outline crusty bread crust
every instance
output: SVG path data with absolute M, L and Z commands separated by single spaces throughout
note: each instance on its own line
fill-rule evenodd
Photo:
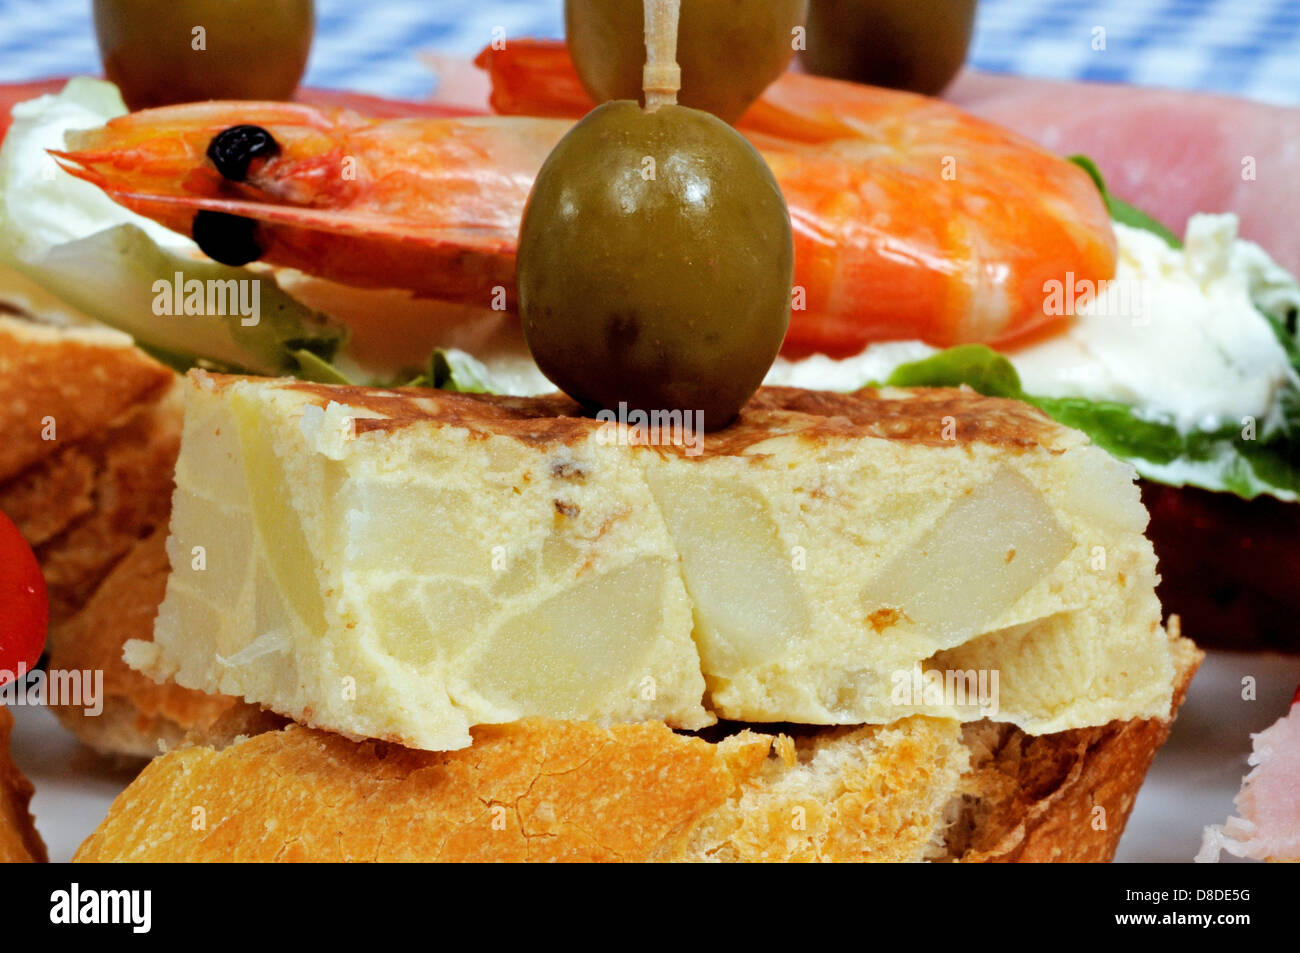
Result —
M 1175 716 L 1204 655 L 1190 640 L 1178 637 L 1178 618 L 1172 617 L 1170 626 L 1177 679 L 1169 718 L 1119 722 L 1036 737 L 986 723 L 966 726 L 966 741 L 972 752 L 973 770 L 966 783 L 967 812 L 963 823 L 949 833 L 950 849 L 967 862 L 1108 862 L 1114 855 L 1150 763 L 1167 738 Z
M 81 708 L 53 707 L 61 722 L 85 743 L 105 754 L 149 759 L 191 734 L 202 738 L 222 714 L 239 702 L 148 680 L 121 660 L 122 645 L 129 639 L 152 639 L 153 621 L 164 592 L 168 563 L 164 549 L 182 417 L 176 374 L 131 345 L 128 337 L 106 330 L 60 329 L 0 316 L 0 500 L 0 507 L 34 546 L 50 595 L 50 628 L 47 643 L 51 669 L 104 671 L 104 710 L 91 717 Z
M 48 859 L 45 846 L 36 829 L 28 807 L 34 789 L 10 759 L 9 745 L 13 724 L 13 717 L 7 709 L 0 705 L 0 863 L 44 862 Z
M 74 441 L 64 439 L 60 428 L 48 455 L 0 483 L 0 506 L 30 542 L 41 564 L 50 598 L 51 623 L 56 628 L 76 612 L 117 562 L 144 536 L 158 526 L 166 526 L 170 510 L 174 464 L 179 445 L 181 408 L 174 392 L 168 392 L 160 401 L 134 406 L 103 428 Z M 0 433 L 7 439 L 21 424 L 0 409 Z
M 425 752 L 376 741 L 357 742 L 297 725 L 244 740 L 226 749 L 187 747 L 155 760 L 115 802 L 104 822 L 76 854 L 79 861 L 723 861 L 1110 860 L 1151 757 L 1168 732 L 1170 720 L 1139 720 L 1033 738 L 1010 728 L 914 716 L 884 727 L 824 729 L 796 739 L 744 730 L 715 744 L 673 732 L 661 723 L 609 726 L 538 719 L 475 729 L 472 747 L 453 752 Z M 1201 656 L 1185 639 L 1174 646 L 1180 665 L 1179 702 Z M 1096 830 L 1094 804 L 1106 809 L 1106 830 Z
M 76 670 L 101 670 L 104 674 L 104 710 L 93 717 L 79 708 L 59 707 L 59 719 L 86 743 L 102 752 L 147 758 L 160 754 L 160 746 L 171 747 L 180 743 L 189 731 L 204 732 L 231 708 L 244 703 L 225 696 L 208 695 L 169 683 L 157 683 L 128 667 L 122 659 L 122 644 L 129 638 L 149 639 L 170 568 L 165 550 L 166 526 L 160 526 L 138 543 L 106 577 L 80 611 L 50 635 L 50 668 Z
M 208 748 L 185 748 L 154 761 L 115 803 L 106 822 L 79 850 L 77 860 L 384 861 L 598 861 L 816 859 L 912 859 L 934 840 L 940 807 L 967 764 L 955 723 L 916 716 L 892 728 L 840 730 L 831 743 L 849 751 L 869 752 L 823 790 L 816 784 L 797 785 L 784 796 L 773 796 L 774 781 L 816 750 L 796 751 L 789 740 L 746 731 L 715 744 L 674 733 L 661 722 L 611 726 L 537 719 L 476 729 L 474 745 L 456 752 L 425 752 L 376 741 L 357 742 L 296 725 L 244 741 L 220 753 Z M 843 823 L 849 815 L 867 822 L 861 831 Z M 908 776 L 908 786 L 890 783 Z
M 0 442 L 0 482 L 6 481 L 62 448 L 104 431 L 133 408 L 155 402 L 172 386 L 175 374 L 133 347 L 128 337 L 115 332 L 78 329 L 55 329 L 0 315 L 0 408 L 4 408 L 4 441 Z M 52 419 L 57 440 L 48 439 L 48 421 Z

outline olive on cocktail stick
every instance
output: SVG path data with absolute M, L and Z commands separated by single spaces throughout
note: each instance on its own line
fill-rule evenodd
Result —
M 592 408 L 614 408 L 621 404 L 645 410 L 690 410 L 702 413 L 704 430 L 725 426 L 755 391 L 777 355 L 789 322 L 794 248 L 789 215 L 778 184 L 762 158 L 740 134 L 710 113 L 675 104 L 682 76 L 674 58 L 678 0 L 646 0 L 646 59 L 643 77 L 645 107 L 624 99 L 603 104 L 584 117 L 557 145 L 540 170 L 524 213 L 518 246 L 519 311 L 528 346 L 541 371 L 564 392 Z

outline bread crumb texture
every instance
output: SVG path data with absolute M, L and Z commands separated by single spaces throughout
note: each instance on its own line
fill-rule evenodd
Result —
M 0 316 L 0 485 L 0 508 L 34 547 L 50 596 L 50 628 L 47 643 L 51 669 L 104 672 L 104 712 L 90 718 L 80 706 L 55 706 L 55 714 L 80 740 L 104 754 L 148 759 L 194 732 L 203 732 L 235 707 L 259 710 L 230 698 L 157 683 L 129 668 L 122 659 L 122 644 L 131 639 L 149 641 L 169 569 L 165 546 L 173 485 L 172 474 L 180 443 L 182 412 L 178 375 L 132 346 L 129 337 L 111 332 L 49 327 Z
M 591 723 L 535 719 L 475 729 L 472 747 L 451 752 L 421 751 L 379 741 L 355 741 L 298 725 L 262 733 L 226 748 L 186 747 L 154 760 L 114 804 L 104 822 L 79 850 L 77 861 L 749 861 L 1110 860 L 1149 762 L 1169 731 L 1170 718 L 1135 720 L 1035 737 L 1009 726 L 912 716 L 887 726 L 823 729 L 799 738 L 743 730 L 716 743 L 674 732 L 659 721 L 601 727 Z M 1189 641 L 1173 646 L 1179 666 L 1178 704 L 1201 657 Z
M 424 752 L 375 741 L 356 742 L 299 726 L 255 736 L 225 750 L 188 747 L 152 762 L 114 805 L 107 820 L 79 851 L 77 860 L 352 861 L 906 860 L 918 857 L 934 839 L 942 805 L 954 796 L 967 760 L 956 721 L 912 717 L 890 728 L 841 729 L 798 742 L 746 731 L 714 744 L 673 732 L 661 723 L 609 726 L 538 719 L 476 729 L 473 747 L 454 752 Z
M 36 829 L 28 807 L 34 788 L 11 761 L 9 750 L 10 737 L 13 727 L 13 717 L 6 708 L 0 706 L 0 863 L 43 862 L 47 860 L 46 848 Z

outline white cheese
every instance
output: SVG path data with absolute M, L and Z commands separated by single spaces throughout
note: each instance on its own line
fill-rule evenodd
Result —
M 837 391 L 855 390 L 873 381 L 883 383 L 897 366 L 923 359 L 935 353 L 936 349 L 918 340 L 881 342 L 848 359 L 835 359 L 822 355 L 813 355 L 803 359 L 792 361 L 779 356 L 763 382 L 771 386 L 788 386 Z
M 1171 422 L 1182 431 L 1211 430 L 1252 417 L 1263 432 L 1274 426 L 1279 394 L 1294 381 L 1294 373 L 1272 329 L 1253 303 L 1260 291 L 1277 299 L 1290 293 L 1300 300 L 1300 289 L 1257 245 L 1237 240 L 1235 215 L 1196 215 L 1188 223 L 1184 250 L 1172 249 L 1154 234 L 1116 224 L 1120 255 L 1115 277 L 1078 309 L 1076 319 L 1064 334 L 1010 354 L 1027 393 L 1043 396 L 1074 396 L 1127 403 L 1149 418 Z

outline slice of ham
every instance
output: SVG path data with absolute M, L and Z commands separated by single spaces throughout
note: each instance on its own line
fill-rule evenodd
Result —
M 1276 861 L 1300 862 L 1300 691 L 1288 714 L 1260 733 L 1253 735 L 1253 751 L 1248 762 L 1253 768 L 1244 779 L 1242 789 L 1234 801 L 1240 816 L 1231 818 L 1221 827 L 1206 828 L 1202 849 L 1195 858 L 1199 862 L 1217 860 L 1222 848 L 1239 857 Z
M 1147 212 L 1180 235 L 1193 212 L 1234 212 L 1241 218 L 1241 236 L 1261 244 L 1282 266 L 1293 272 L 1300 271 L 1300 175 L 1300 108 L 1272 106 L 1225 96 L 1109 84 L 1037 80 L 992 75 L 966 70 L 944 96 L 968 111 L 1019 132 L 1062 154 L 1085 153 L 1097 163 L 1114 194 Z

